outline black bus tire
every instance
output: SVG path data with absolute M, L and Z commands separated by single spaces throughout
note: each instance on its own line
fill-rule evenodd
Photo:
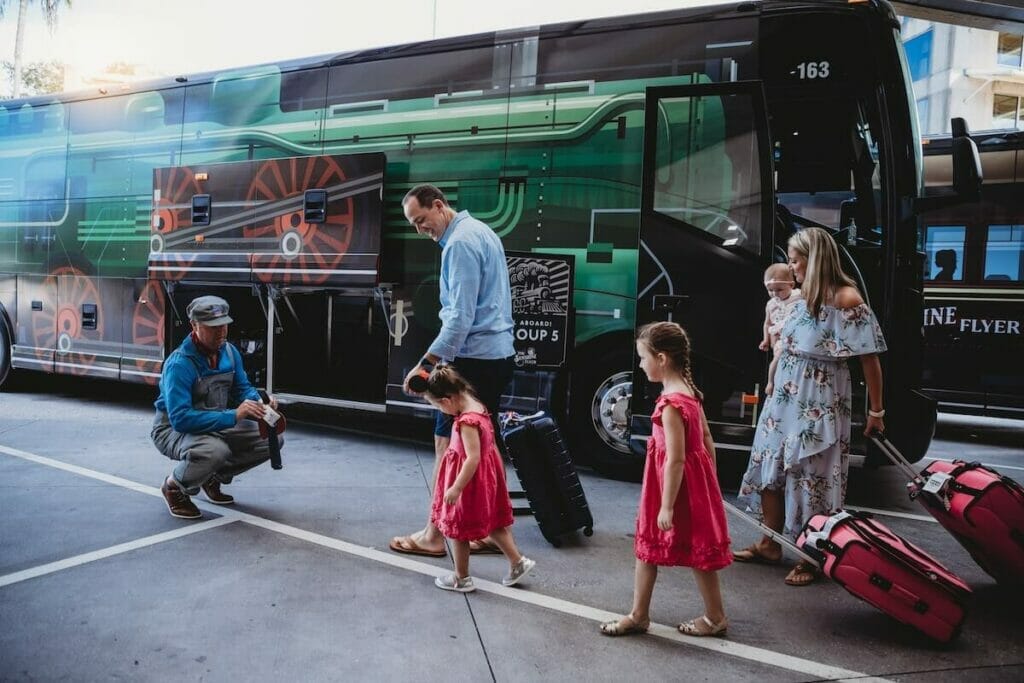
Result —
M 12 344 L 13 338 L 9 327 L 1 308 L 0 311 L 0 389 L 9 378 L 11 369 Z
M 631 481 L 639 481 L 643 473 L 644 459 L 630 451 L 627 432 L 624 439 L 621 433 L 610 431 L 603 426 L 598 413 L 602 406 L 614 405 L 615 416 L 621 425 L 623 417 L 628 428 L 628 408 L 632 382 L 632 354 L 628 339 L 619 344 L 606 344 L 586 350 L 577 356 L 571 384 L 568 411 L 570 438 L 574 451 L 574 459 L 591 466 L 604 476 Z

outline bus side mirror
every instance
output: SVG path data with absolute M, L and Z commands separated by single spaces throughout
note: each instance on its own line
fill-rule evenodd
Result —
M 983 175 L 979 154 L 976 144 L 970 137 L 965 120 L 961 118 L 952 118 L 951 123 L 953 136 L 952 145 L 953 187 L 957 197 L 963 201 L 976 201 L 980 198 Z
M 916 212 L 921 213 L 965 203 L 975 202 L 980 199 L 983 176 L 979 153 L 975 143 L 971 138 L 964 118 L 951 118 L 952 142 L 951 149 L 953 177 L 953 190 L 940 190 L 936 193 L 920 197 L 914 203 Z

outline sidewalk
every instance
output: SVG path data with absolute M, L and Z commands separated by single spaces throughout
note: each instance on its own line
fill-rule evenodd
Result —
M 1017 680 L 1024 674 L 1019 610 L 936 524 L 908 511 L 883 521 L 941 556 L 976 589 L 975 607 L 962 636 L 950 648 L 938 648 L 827 582 L 796 590 L 782 585 L 785 568 L 734 565 L 723 574 L 731 637 L 695 640 L 676 634 L 674 624 L 701 613 L 699 594 L 686 570 L 663 571 L 655 593 L 652 635 L 612 640 L 598 635 L 597 623 L 628 608 L 632 589 L 632 526 L 638 487 L 583 473 L 583 482 L 594 511 L 596 532 L 554 549 L 543 540 L 532 519 L 519 516 L 513 529 L 523 552 L 538 561 L 538 569 L 520 587 L 502 588 L 497 582 L 508 566 L 500 556 L 473 556 L 471 566 L 479 591 L 465 596 L 434 589 L 431 576 L 450 571 L 450 560 L 402 556 L 386 550 L 389 537 L 422 526 L 433 454 L 426 446 L 293 424 L 289 430 L 283 471 L 262 467 L 239 478 L 228 490 L 239 504 L 225 508 L 202 503 L 204 519 L 192 523 L 169 517 L 157 489 L 169 466 L 148 441 L 150 406 L 136 400 L 47 396 L 4 393 L 0 429 L 0 679 L 271 680 L 567 680 L 730 680 L 803 681 L 871 676 L 903 680 Z M 899 491 L 894 471 L 866 472 L 859 488 Z M 735 544 L 744 546 L 754 534 L 734 524 Z M 38 419 L 40 400 L 60 419 Z M 19 572 L 54 570 L 31 578 Z

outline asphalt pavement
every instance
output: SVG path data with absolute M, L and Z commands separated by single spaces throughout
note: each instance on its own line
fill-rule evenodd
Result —
M 629 609 L 633 577 L 632 533 L 639 486 L 580 471 L 595 518 L 594 536 L 569 538 L 558 550 L 544 541 L 531 517 L 517 517 L 513 531 L 522 551 L 538 562 L 536 572 L 514 589 L 499 585 L 508 564 L 499 556 L 474 556 L 470 565 L 479 589 L 468 596 L 436 590 L 432 577 L 450 571 L 451 559 L 397 555 L 386 548 L 390 537 L 423 526 L 433 451 L 413 426 L 387 430 L 363 420 L 344 421 L 361 432 L 291 421 L 281 471 L 260 466 L 225 488 L 238 502 L 221 508 L 196 499 L 205 514 L 198 522 L 170 518 L 158 490 L 171 465 L 149 442 L 152 390 L 38 376 L 0 392 L 0 680 L 331 680 L 516 681 L 551 680 L 811 680 L 1024 681 L 1024 597 L 996 585 L 926 513 L 907 499 L 900 474 L 891 467 L 853 472 L 848 499 L 849 506 L 876 511 L 878 519 L 940 558 L 974 589 L 970 615 L 958 640 L 938 646 L 824 580 L 800 589 L 782 584 L 787 568 L 735 564 L 722 572 L 730 629 L 726 639 L 690 639 L 675 632 L 675 624 L 701 614 L 701 601 L 688 570 L 662 570 L 654 597 L 650 634 L 616 639 L 600 636 L 596 625 Z M 1023 423 L 955 417 L 943 418 L 929 457 L 984 460 L 1019 480 L 1024 479 Z M 722 482 L 730 499 L 741 461 L 722 463 Z M 734 545 L 743 547 L 756 538 L 756 531 L 730 521 Z

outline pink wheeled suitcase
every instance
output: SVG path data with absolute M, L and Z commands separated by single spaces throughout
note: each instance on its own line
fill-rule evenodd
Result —
M 823 572 L 855 596 L 871 604 L 897 620 L 913 627 L 936 641 L 947 643 L 957 635 L 966 616 L 966 604 L 971 592 L 969 587 L 956 575 L 931 556 L 864 513 L 842 511 L 831 516 L 817 515 L 810 519 L 795 543 L 800 549 L 816 558 Z
M 820 569 L 856 597 L 873 605 L 892 617 L 917 629 L 938 641 L 947 642 L 956 636 L 966 616 L 965 603 L 971 591 L 963 581 L 922 550 L 906 541 L 867 514 L 842 511 L 831 516 L 817 515 L 810 520 L 794 544 L 790 539 L 753 519 L 726 501 L 726 509 L 744 521 L 753 525 L 782 546 Z
M 875 436 L 875 443 L 910 479 L 907 485 L 910 498 L 920 501 L 932 516 L 960 542 L 982 568 L 1001 584 L 1024 585 L 1024 491 L 1019 484 L 978 463 L 934 461 L 918 474 L 884 436 Z

